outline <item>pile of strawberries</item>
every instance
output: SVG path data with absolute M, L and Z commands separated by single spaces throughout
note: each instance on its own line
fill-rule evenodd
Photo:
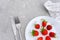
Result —
M 47 36 L 45 38 L 45 40 L 51 40 L 51 38 L 55 38 L 56 37 L 56 33 L 52 32 L 47 33 L 49 32 L 48 31 L 52 29 L 52 25 L 47 25 L 47 21 L 45 20 L 42 21 L 42 26 L 39 25 L 41 24 L 35 24 L 34 28 L 35 26 L 35 29 L 40 29 L 41 26 L 42 28 L 40 32 L 43 36 Z M 36 30 L 32 30 L 32 36 L 38 36 L 39 34 L 40 33 Z M 37 40 L 43 40 L 43 37 L 38 37 Z M 48 33 L 48 37 L 47 35 Z

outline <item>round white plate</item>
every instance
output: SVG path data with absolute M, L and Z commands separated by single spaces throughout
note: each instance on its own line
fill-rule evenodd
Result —
M 31 34 L 32 30 L 35 30 L 40 31 L 40 29 L 38 29 L 38 30 L 34 28 L 34 24 L 39 23 L 41 26 L 42 20 L 43 19 L 44 19 L 50 24 L 54 27 L 53 28 L 51 31 L 54 31 L 56 34 L 56 38 L 51 39 L 54 40 L 59 40 L 60 35 L 59 37 L 60 30 L 59 32 L 60 27 L 60 23 L 57 22 L 54 18 L 47 16 L 40 16 L 38 17 L 37 17 L 31 20 L 28 24 L 25 31 L 25 36 L 26 40 L 37 40 L 37 37 L 42 36 L 40 33 L 39 36 L 35 37 L 34 38 Z M 44 36 L 43 36 L 44 38 L 46 37 Z

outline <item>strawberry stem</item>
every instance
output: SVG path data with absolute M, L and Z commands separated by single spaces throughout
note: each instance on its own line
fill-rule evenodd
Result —
M 42 33 L 44 30 L 44 26 L 41 30 Z
M 44 19 L 41 21 L 44 22 L 45 20 L 46 24 L 48 22 Z
M 32 30 L 32 34 L 34 37 L 34 30 Z

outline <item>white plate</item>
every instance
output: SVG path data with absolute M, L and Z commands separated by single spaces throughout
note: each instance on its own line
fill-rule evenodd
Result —
M 35 37 L 32 36 L 31 33 L 33 29 L 37 30 L 37 29 L 34 28 L 34 24 L 39 23 L 41 26 L 42 19 L 44 19 L 53 26 L 53 30 L 50 31 L 54 31 L 56 34 L 56 38 L 53 39 L 52 37 L 52 40 L 59 40 L 60 35 L 59 37 L 60 30 L 59 32 L 60 27 L 60 23 L 57 22 L 54 18 L 47 16 L 40 16 L 38 17 L 37 17 L 31 20 L 28 24 L 25 31 L 25 36 L 26 40 L 37 40 L 37 37 L 42 36 L 40 33 L 39 36 Z M 40 30 L 41 29 L 38 30 L 39 32 Z M 44 38 L 46 37 L 44 36 L 43 36 Z

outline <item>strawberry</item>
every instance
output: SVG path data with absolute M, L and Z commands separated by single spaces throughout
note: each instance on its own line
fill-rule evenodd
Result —
M 56 34 L 54 32 L 50 32 L 49 35 L 51 37 L 56 37 Z
M 40 37 L 36 40 L 43 40 L 43 37 Z
M 52 26 L 51 25 L 47 25 L 47 30 L 51 30 L 52 28 Z
M 32 35 L 34 36 L 38 36 L 39 34 L 39 32 L 35 30 L 32 30 Z
M 38 29 L 40 28 L 40 25 L 39 24 L 35 24 L 35 28 Z
M 41 31 L 42 35 L 47 35 L 48 33 L 49 32 L 45 29 L 43 27 Z
M 47 21 L 43 20 L 42 22 L 42 26 L 45 27 L 47 25 Z
M 45 40 L 51 40 L 50 36 L 46 36 Z

